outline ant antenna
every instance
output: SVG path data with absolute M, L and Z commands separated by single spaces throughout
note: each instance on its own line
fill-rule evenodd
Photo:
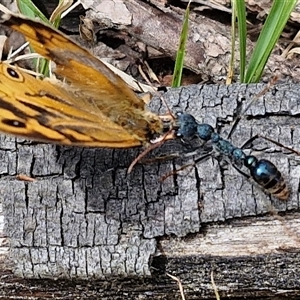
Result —
M 256 101 L 262 96 L 267 93 L 270 88 L 275 85 L 275 84 L 278 80 L 279 76 L 274 76 L 264 89 L 255 96 L 253 98 L 243 111 L 239 114 L 234 122 L 228 135 L 227 138 L 230 139 L 238 124 L 244 114 L 245 114 L 255 101 Z

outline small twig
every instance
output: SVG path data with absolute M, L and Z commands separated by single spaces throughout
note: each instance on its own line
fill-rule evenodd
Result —
M 174 280 L 177 281 L 181 296 L 182 300 L 185 300 L 184 292 L 182 284 L 179 278 L 172 275 L 168 273 L 165 274 Z

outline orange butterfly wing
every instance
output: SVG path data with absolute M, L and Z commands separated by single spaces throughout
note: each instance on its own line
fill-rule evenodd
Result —
M 3 24 L 21 32 L 31 44 L 36 52 L 56 63 L 55 73 L 66 79 L 67 85 L 57 81 L 39 80 L 16 69 L 17 79 L 10 75 L 11 68 L 2 62 L 0 89 L 1 102 L 0 107 L 13 99 L 12 108 L 0 113 L 0 130 L 9 133 L 23 136 L 34 139 L 58 143 L 85 146 L 112 147 L 124 148 L 145 144 L 157 133 L 161 133 L 162 123 L 158 116 L 146 110 L 144 102 L 135 95 L 121 78 L 110 70 L 100 61 L 87 51 L 56 30 L 38 22 L 11 14 Z M 12 81 L 16 81 L 12 84 L 19 84 L 20 88 L 10 92 L 2 86 L 10 87 Z M 17 116 L 13 108 L 26 113 Z M 8 111 L 12 115 L 10 121 L 5 119 Z M 24 92 L 28 88 L 30 92 L 25 97 Z M 19 121 L 14 124 L 21 126 L 12 126 L 14 120 Z

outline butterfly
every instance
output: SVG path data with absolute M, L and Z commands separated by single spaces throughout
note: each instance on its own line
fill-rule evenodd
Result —
M 145 145 L 156 135 L 161 135 L 163 128 L 163 121 L 159 116 L 147 110 L 144 101 L 136 96 L 123 80 L 89 52 L 60 32 L 42 23 L 14 14 L 2 16 L 2 24 L 22 33 L 36 52 L 56 64 L 55 74 L 62 80 L 54 79 L 39 79 L 30 75 L 23 71 L 4 62 L 0 62 L 0 131 L 4 133 L 23 137 L 29 139 L 65 145 L 96 147 L 124 148 Z

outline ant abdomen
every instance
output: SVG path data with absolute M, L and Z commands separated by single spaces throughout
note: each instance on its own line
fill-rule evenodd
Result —
M 255 182 L 264 188 L 267 192 L 281 200 L 287 200 L 289 196 L 289 191 L 286 183 L 281 173 L 273 163 L 268 160 L 264 159 L 259 160 L 253 156 L 247 156 L 244 161 L 244 165 L 249 169 L 251 176 Z

